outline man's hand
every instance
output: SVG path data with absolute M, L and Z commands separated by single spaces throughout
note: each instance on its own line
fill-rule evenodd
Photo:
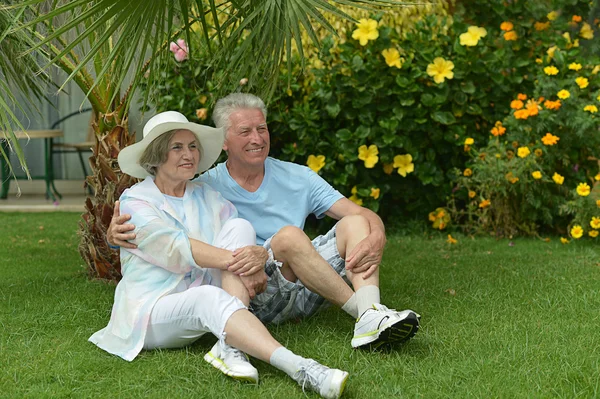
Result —
M 116 201 L 111 222 L 107 231 L 107 239 L 108 243 L 115 246 L 119 246 L 124 248 L 133 249 L 137 248 L 137 245 L 128 242 L 128 240 L 133 240 L 137 236 L 132 232 L 136 227 L 132 224 L 125 224 L 132 216 L 128 214 L 120 215 L 119 201 Z
M 264 270 L 257 273 L 250 275 L 240 277 L 241 281 L 243 282 L 249 293 L 250 299 L 252 299 L 257 295 L 265 291 L 267 287 L 267 276 Z
M 386 240 L 384 234 L 373 232 L 357 244 L 346 259 L 346 269 L 351 271 L 353 273 L 363 273 L 362 278 L 366 279 L 372 275 L 377 269 L 381 261 L 383 250 Z
M 233 262 L 228 266 L 228 271 L 240 276 L 247 276 L 252 275 L 262 270 L 264 270 L 265 264 L 268 258 L 268 252 L 261 246 L 252 245 L 240 248 L 234 251 L 233 256 L 234 257 Z

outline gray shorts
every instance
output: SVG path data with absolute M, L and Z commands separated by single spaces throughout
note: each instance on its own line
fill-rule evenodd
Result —
M 268 279 L 266 291 L 256 296 L 250 303 L 250 310 L 264 323 L 273 323 L 277 324 L 291 319 L 307 317 L 314 314 L 330 305 L 324 298 L 306 288 L 300 281 L 294 282 L 288 281 L 281 273 L 280 269 L 282 263 L 274 259 L 270 244 L 272 236 L 263 245 L 270 255 L 265 268 Z M 331 266 L 336 272 L 346 280 L 345 263 L 338 252 L 336 240 L 336 227 L 334 226 L 329 232 L 314 239 L 312 243 L 316 250 Z

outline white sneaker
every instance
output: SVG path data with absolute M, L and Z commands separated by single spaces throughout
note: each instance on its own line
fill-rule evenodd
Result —
M 312 359 L 305 359 L 299 364 L 301 365 L 292 378 L 302 386 L 303 390 L 307 387 L 319 393 L 323 398 L 330 399 L 338 399 L 342 394 L 349 374 L 343 370 L 333 369 L 324 366 Z
M 203 359 L 225 374 L 237 380 L 245 381 L 258 384 L 258 371 L 250 362 L 245 353 L 220 341 L 218 341 L 208 353 L 204 357 Z
M 411 310 L 406 310 L 399 312 L 393 309 L 389 309 L 385 306 L 380 304 L 374 304 L 372 308 L 366 310 L 355 323 L 354 336 L 351 342 L 352 348 L 364 348 L 375 349 L 384 344 L 397 343 L 406 341 L 416 334 L 419 328 L 419 318 L 421 317 Z

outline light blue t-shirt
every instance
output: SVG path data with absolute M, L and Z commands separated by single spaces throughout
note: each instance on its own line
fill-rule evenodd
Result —
M 327 210 L 343 196 L 322 178 L 308 167 L 268 157 L 265 162 L 265 175 L 262 183 L 256 192 L 245 191 L 230 175 L 224 162 L 202 174 L 197 180 L 207 183 L 237 208 L 239 216 L 249 221 L 256 231 L 258 245 L 262 244 L 284 226 L 292 225 L 303 229 L 308 215 L 315 214 L 318 218 L 322 218 Z

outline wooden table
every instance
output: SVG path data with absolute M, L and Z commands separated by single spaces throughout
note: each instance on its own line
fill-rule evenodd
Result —
M 63 137 L 63 130 L 51 129 L 53 130 L 38 130 L 16 131 L 14 132 L 17 139 L 44 139 L 44 149 L 45 173 L 43 177 L 46 183 L 46 198 L 56 200 L 56 196 L 62 198 L 61 194 L 57 191 L 54 182 L 54 175 L 52 157 L 53 139 Z M 10 171 L 9 166 L 4 157 L 0 156 L 0 175 L 1 180 L 0 199 L 6 199 L 8 194 L 10 182 Z M 0 144 L 5 153 L 10 156 L 10 149 L 4 132 L 0 132 Z

